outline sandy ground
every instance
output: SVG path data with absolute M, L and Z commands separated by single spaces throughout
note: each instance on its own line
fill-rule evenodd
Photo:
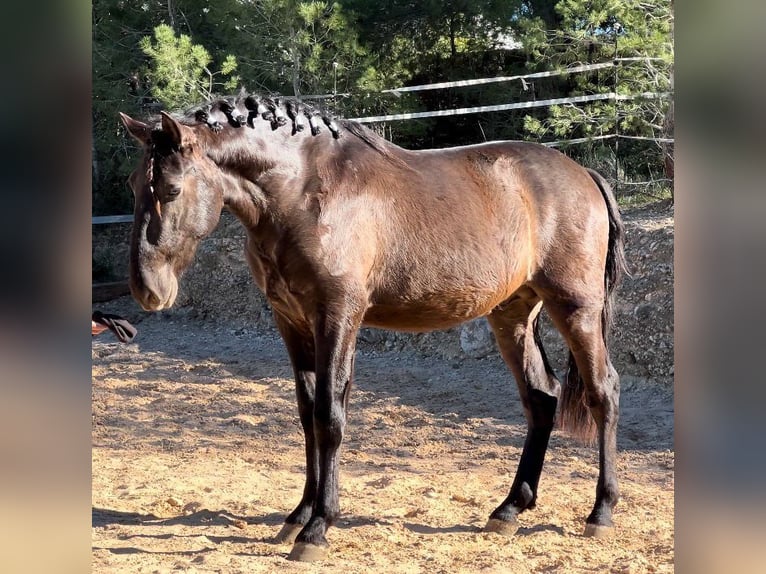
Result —
M 597 475 L 597 452 L 556 431 L 552 439 L 536 510 L 521 515 L 519 532 L 512 539 L 481 531 L 491 510 L 507 495 L 524 438 L 523 416 L 513 378 L 497 356 L 450 363 L 408 352 L 359 352 L 349 425 L 342 455 L 340 523 L 328 532 L 332 552 L 323 563 L 305 564 L 286 561 L 290 547 L 272 542 L 283 520 L 300 498 L 303 484 L 303 446 L 289 364 L 281 341 L 273 335 L 191 319 L 182 313 L 143 316 L 135 343 L 121 346 L 108 332 L 93 341 L 93 572 L 100 572 L 413 572 L 436 573 L 477 572 L 670 572 L 673 568 L 673 394 L 667 384 L 623 377 L 618 469 L 622 496 L 615 515 L 617 530 L 610 540 L 583 538 L 584 519 L 592 506 Z M 124 299 L 109 311 L 131 304 Z

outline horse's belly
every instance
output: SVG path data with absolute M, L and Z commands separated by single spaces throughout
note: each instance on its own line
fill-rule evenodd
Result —
M 494 292 L 479 293 L 471 291 L 466 293 L 438 294 L 426 296 L 418 299 L 374 304 L 367 310 L 363 321 L 365 326 L 396 330 L 422 332 L 449 328 L 475 318 L 487 315 L 508 296 L 503 293 Z

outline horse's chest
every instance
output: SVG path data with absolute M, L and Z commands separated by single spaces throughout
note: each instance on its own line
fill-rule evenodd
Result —
M 280 257 L 268 254 L 255 250 L 248 250 L 248 259 L 255 282 L 263 293 L 274 310 L 286 317 L 296 320 L 305 321 L 310 315 L 311 308 L 310 301 L 312 301 L 310 283 L 304 280 L 303 275 L 299 270 L 291 269 Z

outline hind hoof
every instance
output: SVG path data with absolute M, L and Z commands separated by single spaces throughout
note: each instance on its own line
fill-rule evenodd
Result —
M 296 538 L 304 526 L 296 524 L 285 523 L 280 531 L 275 538 L 275 542 L 281 544 L 293 544 Z
M 494 532 L 507 537 L 514 536 L 518 529 L 518 523 L 514 521 L 514 522 L 505 521 L 494 518 L 490 518 L 487 523 L 484 529 L 485 532 Z
M 614 528 L 613 526 L 600 525 L 587 523 L 585 527 L 584 534 L 585 537 L 602 538 L 606 538 L 612 535 Z
M 296 542 L 288 556 L 288 560 L 303 562 L 311 562 L 320 561 L 327 557 L 328 549 L 329 547 L 300 542 Z

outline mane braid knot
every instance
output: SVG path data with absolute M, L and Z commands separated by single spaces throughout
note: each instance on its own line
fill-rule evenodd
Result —
M 315 136 L 319 134 L 321 130 L 317 116 L 313 115 L 309 112 L 305 112 L 305 114 L 308 118 L 312 136 Z
M 274 100 L 274 112 L 275 120 L 279 127 L 287 125 L 288 121 L 286 116 L 281 107 L 278 100 Z
M 207 105 L 195 113 L 195 119 L 200 122 L 205 124 L 215 133 L 219 132 L 224 128 L 218 121 L 210 119 L 210 107 L 211 106 Z
M 305 127 L 303 121 L 299 103 L 293 101 L 287 100 L 285 103 L 285 105 L 288 117 L 293 121 L 293 136 L 297 131 L 302 131 Z
M 151 194 L 152 198 L 155 203 L 159 202 L 159 199 L 156 193 L 155 188 L 154 160 L 156 147 L 153 142 L 148 149 L 148 158 L 146 164 L 145 177 L 145 181 L 148 182 L 148 187 Z
M 239 111 L 233 98 L 226 98 L 221 102 L 220 107 L 221 111 L 226 115 L 230 123 L 238 127 L 245 125 L 247 118 Z
M 340 137 L 340 133 L 339 128 L 336 123 L 333 119 L 325 115 L 322 118 L 323 122 L 325 123 L 335 139 L 337 139 Z

